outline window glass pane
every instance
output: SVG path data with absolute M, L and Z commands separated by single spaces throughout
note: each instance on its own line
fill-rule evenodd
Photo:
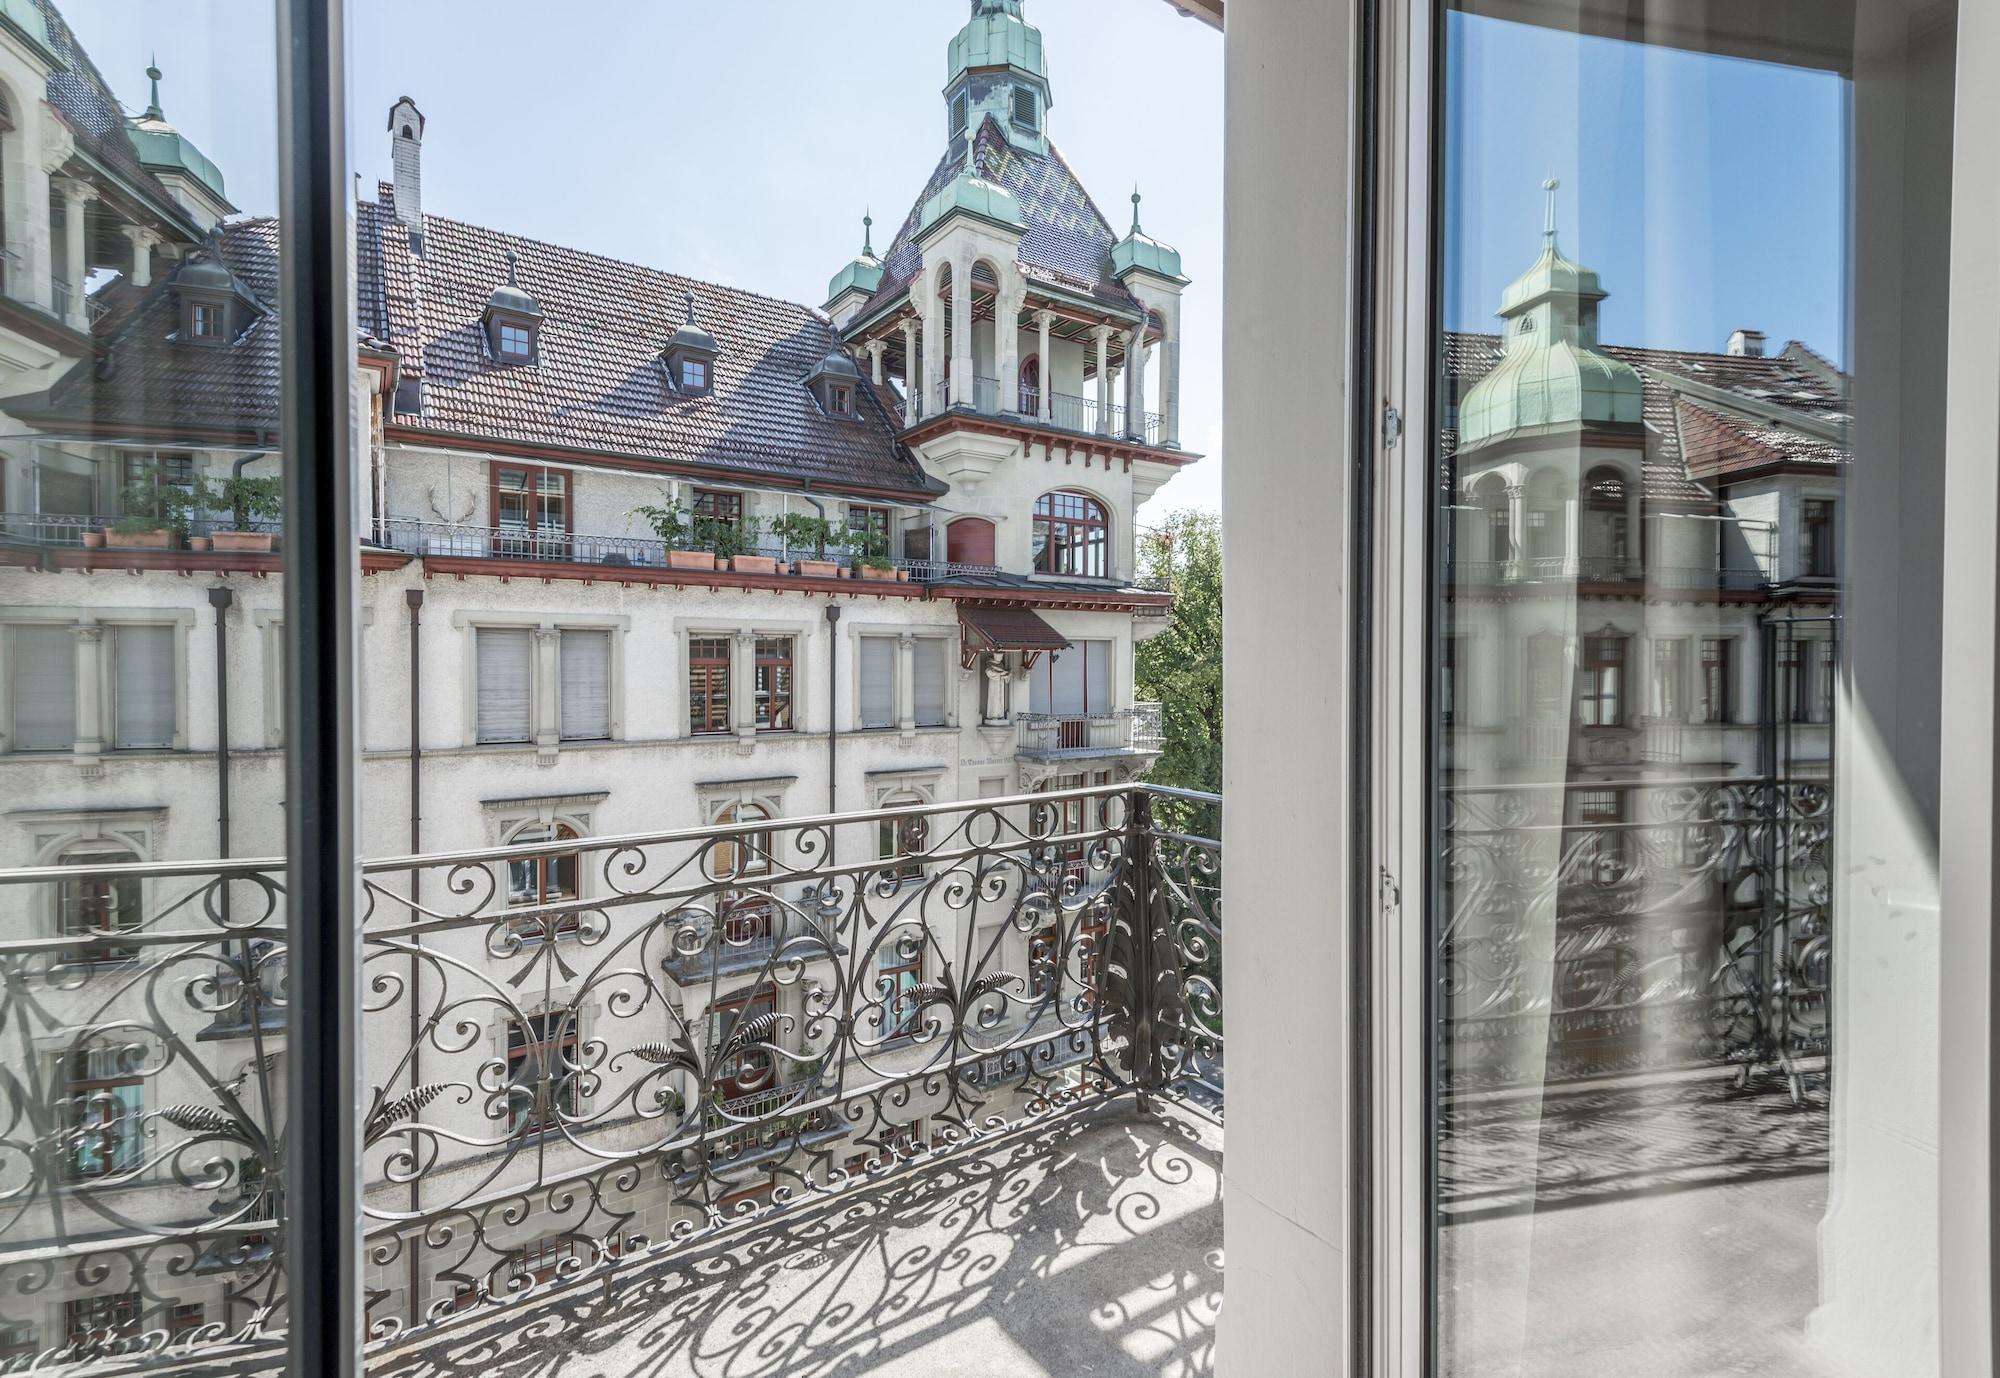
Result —
M 1911 310 L 1937 321 L 1947 304 L 1953 5 L 1914 27 L 1901 7 L 1858 0 L 1859 20 L 1796 8 L 1448 0 L 1441 21 L 1434 421 L 1417 461 L 1432 474 L 1431 688 L 1423 703 L 1435 802 L 1422 847 L 1433 877 L 1427 921 L 1430 1027 L 1426 1206 L 1433 1273 L 1425 1361 L 1434 1378 L 1761 1375 L 1891 1371 L 1936 1378 L 1937 844 L 1940 680 L 1943 340 L 1907 330 Z

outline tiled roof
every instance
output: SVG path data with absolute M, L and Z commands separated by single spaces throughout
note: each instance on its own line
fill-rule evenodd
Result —
M 1143 308 L 1112 272 L 1111 251 L 1119 238 L 1055 146 L 1047 156 L 1012 146 L 990 115 L 976 132 L 975 163 L 980 176 L 1007 189 L 1017 200 L 1023 225 L 1017 258 L 1028 277 L 1096 299 L 1134 317 Z M 916 239 L 924 206 L 963 169 L 963 159 L 947 153 L 922 189 L 885 256 L 883 284 L 859 313 L 865 315 L 905 292 L 924 264 Z
M 1847 398 L 1839 372 L 1820 356 L 1796 343 L 1777 355 L 1749 357 L 1720 353 L 1603 346 L 1603 352 L 1635 367 L 1644 383 L 1643 415 L 1648 434 L 1643 472 L 1649 499 L 1703 501 L 1714 495 L 1702 480 L 1726 477 L 1728 470 L 1781 461 L 1832 466 L 1848 459 L 1843 446 L 1769 417 L 1771 408 L 1796 413 L 1800 425 L 1837 425 L 1847 420 Z M 1454 331 L 1445 336 L 1443 367 L 1462 395 L 1501 357 L 1498 335 Z M 1455 432 L 1444 437 L 1447 457 L 1455 450 Z M 1729 405 L 1728 396 L 1741 399 L 1743 411 Z
M 275 428 L 279 422 L 280 368 L 276 311 L 280 240 L 275 218 L 235 221 L 218 241 L 221 260 L 265 308 L 229 346 L 213 346 L 169 339 L 180 328 L 179 303 L 168 277 L 162 277 L 129 304 L 105 337 L 102 365 L 86 359 L 58 381 L 45 399 L 23 397 L 9 408 L 42 419 L 122 426 L 136 436 L 159 431 L 224 431 L 249 434 Z
M 961 603 L 958 610 L 961 623 L 973 645 L 981 649 L 998 650 L 1067 650 L 1072 643 L 1031 609 L 1019 607 L 998 607 Z
M 423 409 L 394 417 L 396 428 L 695 465 L 790 483 L 807 477 L 830 486 L 926 494 L 939 489 L 895 438 L 896 424 L 872 389 L 861 389 L 860 419 L 842 420 L 824 414 L 803 380 L 841 342 L 829 322 L 808 307 L 435 216 L 426 216 L 422 258 L 412 257 L 386 188 L 359 225 L 371 243 L 361 254 L 362 328 L 394 343 L 410 375 L 423 378 Z M 506 280 L 508 252 L 517 254 L 518 284 L 538 300 L 544 313 L 535 364 L 500 366 L 489 358 L 481 320 L 489 295 Z M 721 342 L 710 395 L 686 397 L 670 389 L 659 351 L 686 318 L 686 296 L 695 297 L 698 321 Z
M 36 0 L 46 20 L 51 49 L 67 66 L 52 69 L 46 83 L 45 99 L 74 134 L 78 143 L 156 200 L 161 207 L 178 212 L 178 204 L 153 173 L 142 165 L 127 131 L 122 108 L 52 0 Z

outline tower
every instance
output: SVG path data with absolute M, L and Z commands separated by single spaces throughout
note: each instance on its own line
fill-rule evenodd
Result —
M 953 156 L 963 157 L 965 141 L 990 114 L 1013 146 L 1044 155 L 1048 154 L 1047 113 L 1053 103 L 1041 32 L 1023 19 L 1023 0 L 972 0 L 971 18 L 949 45 L 947 83 L 944 91 Z
M 421 254 L 423 229 L 421 187 L 421 150 L 425 124 L 425 117 L 410 97 L 404 96 L 393 105 L 389 113 L 388 128 L 392 135 L 392 170 L 397 218 L 407 226 L 412 250 Z

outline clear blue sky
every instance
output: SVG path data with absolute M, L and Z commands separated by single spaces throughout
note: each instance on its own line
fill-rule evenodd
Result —
M 1501 290 L 1539 253 L 1544 178 L 1559 178 L 1559 238 L 1565 254 L 1600 271 L 1608 293 L 1600 327 L 1606 343 L 1720 350 L 1735 327 L 1762 329 L 1774 348 L 1795 337 L 1836 360 L 1843 352 L 1846 87 L 1832 75 L 1645 46 L 1454 14 L 1447 27 L 1451 69 L 1446 116 L 1446 323 L 1457 329 L 1491 329 Z
M 577 0 L 349 0 L 353 159 L 368 188 L 390 173 L 386 110 L 408 93 L 426 113 L 425 210 L 817 305 L 831 276 L 860 248 L 863 210 L 873 208 L 883 249 L 944 151 L 946 45 L 970 12 L 963 0 Z M 1222 40 L 1158 0 L 1028 0 L 1027 15 L 1044 32 L 1055 94 L 1049 130 L 1117 229 L 1128 224 L 1134 182 L 1144 191 L 1146 229 L 1180 248 L 1192 279 L 1184 313 L 1183 444 L 1214 457 L 1167 486 L 1152 508 L 1219 503 L 1222 246 Z M 167 115 L 225 168 L 232 198 L 248 212 L 273 208 L 269 4 L 235 0 L 65 0 L 63 10 L 128 107 L 144 107 L 146 57 L 158 46 Z

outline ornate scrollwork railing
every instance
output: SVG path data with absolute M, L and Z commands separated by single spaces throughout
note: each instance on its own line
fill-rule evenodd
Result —
M 1822 781 L 1753 779 L 1645 780 L 1466 788 L 1447 791 L 1443 868 L 1447 917 L 1437 938 L 1442 1021 L 1441 1092 L 1588 1080 L 1630 1072 L 1716 1064 L 1735 1065 L 1741 1082 L 1765 1073 L 1783 1077 L 1796 1100 L 1828 1051 L 1827 1016 L 1831 949 L 1828 857 L 1833 817 L 1831 787 Z
M 380 1342 L 662 1254 L 1057 1116 L 1128 1093 L 1186 1096 L 1219 1114 L 1221 1091 L 1219 845 L 1172 826 L 1220 801 L 1134 787 L 1104 787 L 1010 799 L 367 862 L 362 885 L 365 1264 L 371 1335 Z M 17 917 L 0 952 L 0 1132 L 0 1333 L 25 1341 L 0 1367 L 268 1346 L 282 1331 L 282 1041 L 287 953 L 280 864 L 233 862 L 0 873 L 0 894 Z M 522 887 L 521 870 L 575 880 Z

